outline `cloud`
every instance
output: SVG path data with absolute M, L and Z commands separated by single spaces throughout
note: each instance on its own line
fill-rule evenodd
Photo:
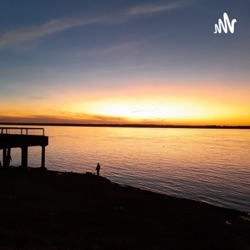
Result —
M 148 39 L 142 39 L 144 40 L 140 40 L 122 43 L 117 44 L 107 47 L 95 49 L 79 53 L 80 52 L 78 52 L 72 56 L 75 58 L 76 56 L 77 58 L 81 57 L 90 56 L 96 56 L 110 54 L 122 53 L 126 53 L 132 49 L 137 49 Z M 72 55 L 72 54 L 73 53 L 69 54 Z
M 33 115 L 17 114 L 13 116 L 10 116 L 0 115 L 0 124 L 3 123 L 57 123 L 61 123 L 82 124 L 119 124 L 128 123 L 127 119 L 121 117 L 117 117 L 97 115 L 86 114 L 82 113 L 64 112 L 57 112 L 57 116 L 55 115 Z
M 153 5 L 143 5 L 135 7 L 129 10 L 127 14 L 130 15 L 135 15 L 148 14 L 160 12 L 175 9 L 181 7 L 181 4 L 178 2 L 174 2 L 172 3 Z
M 101 19 L 58 19 L 52 20 L 40 26 L 37 26 L 25 28 L 17 30 L 10 31 L 0 36 L 0 48 L 2 47 L 9 46 L 13 46 L 27 42 L 34 41 L 55 33 L 61 32 L 68 29 L 79 26 L 83 26 L 96 23 L 101 22 L 104 20 L 100 18 Z
M 40 101 L 48 98 L 45 97 L 43 96 L 30 96 L 29 99 L 31 100 Z
M 4 47 L 17 47 L 26 43 L 31 43 L 40 39 L 44 37 L 70 29 L 75 27 L 79 27 L 97 23 L 107 22 L 111 22 L 115 23 L 126 20 L 128 17 L 146 14 L 161 12 L 170 10 L 178 8 L 184 5 L 179 2 L 174 2 L 166 4 L 143 5 L 132 8 L 128 10 L 124 13 L 116 14 L 112 17 L 113 16 L 106 16 L 98 18 L 88 18 L 90 19 L 82 18 L 70 18 L 66 19 L 64 18 L 51 20 L 39 26 L 32 26 L 10 31 L 0 35 L 0 49 Z

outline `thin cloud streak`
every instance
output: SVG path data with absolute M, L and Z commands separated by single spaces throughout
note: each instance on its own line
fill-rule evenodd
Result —
M 74 27 L 87 25 L 102 22 L 106 20 L 104 19 L 99 18 L 101 19 L 60 19 L 52 20 L 40 26 L 24 28 L 19 30 L 14 30 L 6 33 L 1 36 L 0 37 L 0 48 L 2 47 L 9 46 L 13 46 L 24 43 L 25 42 L 33 41 L 55 33 L 61 32 Z
M 63 18 L 59 19 L 51 20 L 43 24 L 44 25 L 23 28 L 16 30 L 9 31 L 4 34 L 0 35 L 0 49 L 4 47 L 11 47 L 19 45 L 25 43 L 29 42 L 36 41 L 44 37 L 70 29 L 75 27 L 79 27 L 97 23 L 108 22 L 115 22 L 120 21 L 124 18 L 145 14 L 161 12 L 174 9 L 179 8 L 183 6 L 179 1 L 174 3 L 163 4 L 153 5 L 143 5 L 135 7 L 130 9 L 124 14 L 116 15 L 112 18 L 113 17 L 91 18 L 88 19 L 78 18 L 67 19 Z
M 130 15 L 136 15 L 149 14 L 154 13 L 161 12 L 174 9 L 181 7 L 181 4 L 178 2 L 174 2 L 176 3 L 172 3 L 157 5 L 143 5 L 135 7 L 129 10 L 127 14 Z

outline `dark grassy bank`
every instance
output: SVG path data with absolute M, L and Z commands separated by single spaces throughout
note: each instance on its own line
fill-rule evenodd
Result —
M 33 169 L 24 170 L 15 168 L 6 169 L 0 168 L 0 248 L 13 249 L 238 249 L 250 249 L 250 222 L 241 218 L 246 215 L 236 211 L 224 209 L 193 201 L 174 198 L 129 187 L 122 187 L 109 181 L 104 178 L 85 174 L 63 173 Z

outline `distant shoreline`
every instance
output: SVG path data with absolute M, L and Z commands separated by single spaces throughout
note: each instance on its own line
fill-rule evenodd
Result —
M 233 126 L 213 125 L 167 125 L 147 124 L 90 124 L 86 124 L 66 123 L 14 123 L 0 122 L 0 125 L 4 126 L 8 125 L 13 126 L 58 126 L 79 127 L 114 127 L 135 128 L 185 128 L 206 129 L 250 129 L 250 125 L 248 126 Z

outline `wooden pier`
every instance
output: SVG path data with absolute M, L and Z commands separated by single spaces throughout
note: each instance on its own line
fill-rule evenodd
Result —
M 3 167 L 9 167 L 11 159 L 11 148 L 21 148 L 21 167 L 28 167 L 28 147 L 33 146 L 41 146 L 41 168 L 45 168 L 45 148 L 48 144 L 48 136 L 44 136 L 44 130 L 43 128 L 9 127 L 0 127 L 0 150 L 4 150 L 3 151 L 2 161 Z

